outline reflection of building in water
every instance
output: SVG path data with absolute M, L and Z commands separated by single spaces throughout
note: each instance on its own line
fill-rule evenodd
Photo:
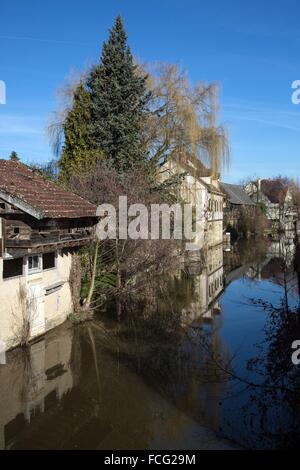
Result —
M 4 366 L 0 366 L 0 394 L 1 398 L 0 417 L 0 449 L 13 448 L 15 437 L 19 438 L 26 429 L 29 423 L 33 424 L 40 414 L 51 408 L 51 404 L 56 404 L 73 386 L 73 378 L 70 365 L 72 347 L 73 331 L 69 329 L 65 329 L 57 335 L 51 333 L 43 340 L 31 345 L 29 349 L 24 351 L 16 350 L 7 355 L 8 363 Z
M 190 304 L 188 309 L 184 309 L 184 322 L 188 324 L 198 319 L 211 319 L 214 312 L 220 311 L 218 299 L 223 289 L 223 245 L 217 245 L 207 250 L 204 256 L 204 262 L 202 266 L 194 264 L 188 265 L 185 268 L 189 274 L 193 276 L 193 280 L 195 292 L 195 300 Z
M 289 294 L 298 298 L 300 292 L 299 287 L 300 287 L 298 275 L 297 276 L 295 263 L 296 245 L 282 241 L 272 244 L 272 245 L 265 262 L 260 266 L 259 277 L 261 279 L 266 279 L 280 286 L 286 286 Z
M 265 280 L 269 280 L 279 285 L 282 285 L 287 282 L 292 293 L 297 284 L 296 279 L 296 274 L 294 270 L 294 262 L 296 251 L 296 247 L 291 237 L 282 236 L 275 240 L 269 240 L 264 243 L 264 249 L 258 245 L 253 244 L 254 252 L 252 249 L 252 245 L 248 245 L 242 249 L 233 246 L 232 251 L 225 254 L 225 284 L 228 285 L 235 280 L 244 276 L 249 279 Z M 257 248 L 260 253 L 257 257 Z
M 247 275 L 249 278 L 278 280 L 281 285 L 282 283 L 279 279 L 283 277 L 283 266 L 287 269 L 287 273 L 293 274 L 293 266 L 296 249 L 295 245 L 292 239 L 288 237 L 282 237 L 277 240 L 272 240 L 267 246 L 265 258 L 255 266 L 251 266 L 247 271 Z
M 267 256 L 270 258 L 276 257 L 285 259 L 287 264 L 290 265 L 292 264 L 296 249 L 296 247 L 293 240 L 293 237 L 281 237 L 277 240 L 272 240 L 272 241 L 269 245 L 267 251 Z
M 9 449 L 148 449 L 166 448 L 170 449 L 227 448 L 229 444 L 219 439 L 214 433 L 201 426 L 191 413 L 175 405 L 170 394 L 176 386 L 183 399 L 186 395 L 184 374 L 178 381 L 178 365 L 176 353 L 166 356 L 171 349 L 161 342 L 156 350 L 161 360 L 155 362 L 159 375 L 159 391 L 157 391 L 152 369 L 148 368 L 153 358 L 153 348 L 148 354 L 137 357 L 136 342 L 133 348 L 131 342 L 115 342 L 103 329 L 103 325 L 90 325 L 82 325 L 74 330 L 58 329 L 55 334 L 48 333 L 44 342 L 37 343 L 30 351 L 31 364 L 25 360 L 21 350 L 10 352 L 8 365 L 0 369 L 0 392 L 2 400 L 0 411 L 0 447 Z M 130 350 L 135 358 L 145 364 L 138 375 L 128 356 Z M 196 380 L 195 368 L 191 367 L 191 381 Z M 169 374 L 161 375 L 165 364 Z M 173 361 L 167 365 L 166 358 L 170 356 Z M 186 368 L 186 364 L 182 364 L 181 371 Z M 172 384 L 169 389 L 166 382 Z M 143 373 L 149 380 L 144 380 Z M 162 394 L 162 387 L 167 391 Z
M 220 336 L 219 331 L 223 321 L 223 316 L 221 315 L 220 296 L 224 288 L 223 245 L 218 245 L 208 250 L 204 255 L 202 266 L 197 271 L 193 265 L 185 267 L 193 277 L 195 293 L 195 299 L 184 312 L 184 325 L 189 327 L 189 337 L 193 338 L 194 349 L 190 360 L 194 367 L 193 372 L 188 378 L 186 386 L 186 396 L 179 398 L 193 414 L 213 428 L 218 429 L 221 421 L 220 414 L 219 400 L 223 393 L 228 378 L 211 358 L 226 358 L 230 355 Z M 223 364 L 226 369 L 226 359 Z

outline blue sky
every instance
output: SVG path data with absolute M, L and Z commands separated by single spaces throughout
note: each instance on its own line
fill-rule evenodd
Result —
M 133 53 L 141 61 L 160 61 L 175 62 L 186 68 L 192 81 L 217 81 L 221 86 L 220 106 L 220 122 L 228 128 L 233 162 L 223 179 L 233 182 L 255 175 L 265 177 L 281 174 L 300 177 L 300 107 L 291 103 L 291 83 L 300 77 L 300 3 L 295 0 L 248 0 L 244 1 L 236 0 L 149 0 L 144 2 L 135 0 L 42 0 L 0 0 L 0 80 L 5 81 L 7 89 L 7 105 L 0 105 L 0 157 L 7 157 L 12 150 L 16 150 L 25 162 L 50 160 L 53 156 L 45 134 L 45 128 L 58 104 L 57 90 L 74 70 L 81 70 L 98 60 L 102 43 L 107 37 L 107 32 L 117 14 L 122 13 Z

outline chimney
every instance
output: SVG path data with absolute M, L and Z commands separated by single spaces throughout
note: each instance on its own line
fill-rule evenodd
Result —
M 260 202 L 261 198 L 261 181 L 260 177 L 257 181 L 257 202 Z
M 261 190 L 261 180 L 260 177 L 257 181 L 257 185 L 259 193 Z

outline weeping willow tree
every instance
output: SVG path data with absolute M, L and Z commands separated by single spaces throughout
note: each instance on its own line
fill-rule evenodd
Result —
M 188 79 L 187 74 L 176 65 L 168 64 L 159 64 L 148 71 L 148 86 L 152 93 L 152 98 L 148 118 L 145 123 L 143 137 L 144 146 L 154 164 L 162 163 L 170 157 L 182 160 L 187 160 L 193 156 L 211 169 L 213 175 L 217 175 L 220 171 L 229 166 L 229 148 L 226 130 L 221 126 L 217 126 L 218 102 L 218 87 L 215 83 L 207 84 L 200 83 L 192 86 Z

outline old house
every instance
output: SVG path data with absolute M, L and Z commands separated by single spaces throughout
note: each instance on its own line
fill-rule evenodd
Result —
M 268 220 L 270 221 L 271 229 L 275 231 L 293 232 L 294 228 L 295 212 L 293 205 L 293 198 L 289 187 L 279 179 L 258 179 L 257 181 L 253 181 L 247 184 L 245 189 L 251 200 L 262 207 Z
M 197 158 L 190 157 L 187 159 L 168 159 L 163 166 L 163 174 L 165 178 L 172 175 L 178 174 L 183 176 L 180 188 L 180 193 L 179 197 L 186 203 L 192 204 L 195 207 L 200 208 L 199 213 L 202 215 L 198 218 L 195 217 L 193 231 L 197 234 L 192 242 L 193 248 L 195 250 L 207 249 L 218 245 L 223 242 L 223 206 L 225 195 L 221 190 L 218 176 L 213 176 L 212 172 L 203 165 Z
M 10 161 L 0 160 L 0 326 L 0 336 L 7 349 L 24 341 L 40 335 L 63 322 L 73 310 L 71 276 L 73 271 L 72 266 L 73 254 L 82 246 L 88 244 L 93 236 L 96 222 L 96 207 L 78 196 L 64 190 L 21 163 Z
M 249 208 L 250 211 L 256 206 L 255 202 L 251 199 L 247 193 L 242 187 L 238 185 L 225 183 L 221 182 L 220 186 L 222 190 L 226 196 L 225 204 L 225 208 L 229 211 L 233 213 L 232 216 L 236 218 L 235 213 L 238 214 L 238 210 L 242 207 Z

